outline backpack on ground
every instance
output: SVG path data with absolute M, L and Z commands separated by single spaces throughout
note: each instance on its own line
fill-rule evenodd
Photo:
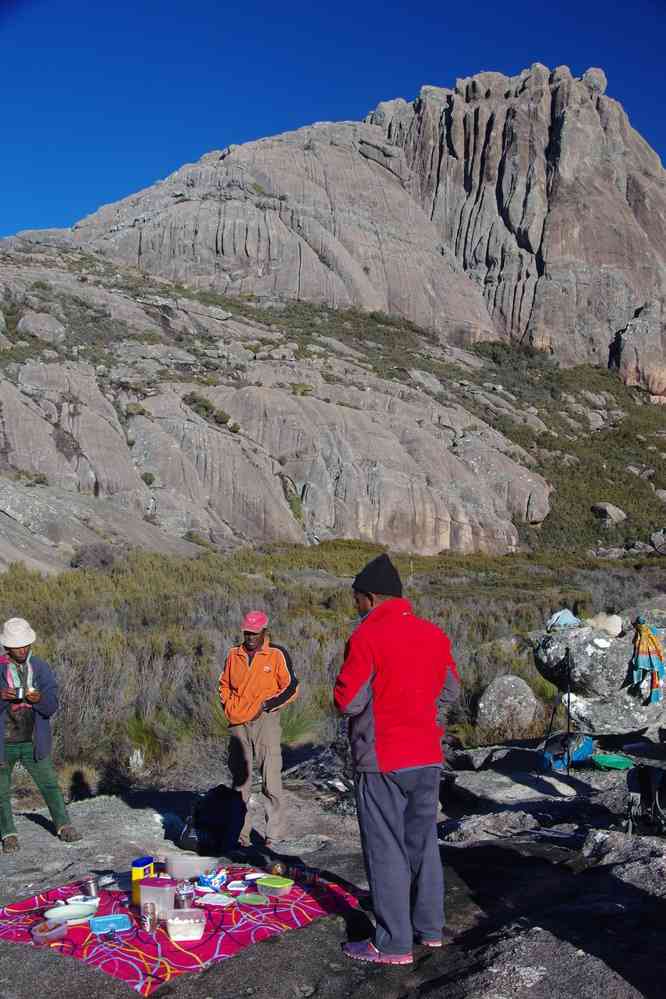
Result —
M 236 846 L 245 820 L 246 806 L 239 792 L 223 785 L 219 785 L 198 798 L 178 839 L 178 847 L 206 856 L 224 853 Z
M 626 824 L 629 835 L 642 829 L 653 834 L 662 835 L 666 833 L 666 772 L 658 767 L 646 765 L 638 765 L 628 772 L 627 779 L 628 799 Z
M 539 748 L 540 766 L 543 771 L 566 771 L 568 767 L 577 765 L 587 761 L 591 758 L 594 751 L 594 740 L 587 734 L 560 732 L 553 735 L 546 739 Z

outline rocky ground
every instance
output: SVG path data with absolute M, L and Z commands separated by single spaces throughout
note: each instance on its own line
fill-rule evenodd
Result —
M 666 962 L 661 941 L 664 907 L 665 842 L 648 836 L 627 837 L 619 828 L 625 804 L 625 776 L 578 770 L 569 777 L 534 776 L 534 757 L 527 749 L 506 748 L 458 753 L 443 781 L 441 839 L 447 882 L 447 911 L 455 939 L 439 953 L 416 949 L 412 968 L 385 969 L 353 964 L 340 955 L 343 941 L 370 933 L 371 914 L 363 910 L 347 921 L 335 917 L 251 948 L 232 960 L 197 975 L 186 975 L 164 987 L 159 994 L 196 999 L 254 996 L 258 999 L 290 999 L 300 996 L 406 999 L 445 996 L 449 999 L 531 999 L 591 999 L 600 995 L 621 999 L 661 996 Z M 71 805 L 74 819 L 85 835 L 81 843 L 67 846 L 52 838 L 42 811 L 24 804 L 17 820 L 23 848 L 16 856 L 2 858 L 1 903 L 27 896 L 44 887 L 69 881 L 88 871 L 126 871 L 132 858 L 144 852 L 159 852 L 192 803 L 193 775 L 172 774 L 169 785 L 136 790 L 113 797 L 101 796 Z M 350 812 L 347 774 L 333 753 L 317 751 L 286 773 L 292 853 L 361 887 L 365 885 L 355 818 Z M 82 999 L 131 994 L 125 986 L 54 954 L 18 945 L 0 944 L 0 996 L 4 999 L 26 999 L 37 990 L 46 999 L 68 992 Z M 201 788 L 219 780 L 216 760 L 202 761 Z M 652 756 L 662 757 L 661 747 L 652 746 Z

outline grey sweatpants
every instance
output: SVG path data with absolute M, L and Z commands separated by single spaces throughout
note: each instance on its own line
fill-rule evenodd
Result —
M 414 934 L 426 939 L 441 939 L 444 922 L 444 878 L 438 845 L 436 821 L 441 770 L 435 766 L 387 773 L 361 773 L 356 775 L 356 800 L 362 847 L 376 921 L 375 946 L 382 952 L 394 954 L 411 954 Z

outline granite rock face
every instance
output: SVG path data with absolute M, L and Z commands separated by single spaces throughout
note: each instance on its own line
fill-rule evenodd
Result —
M 67 231 L 33 234 L 33 238 L 68 240 L 154 274 L 230 293 L 303 300 L 398 314 L 436 331 L 450 343 L 507 337 L 553 352 L 563 363 L 608 363 L 615 335 L 624 331 L 624 353 L 614 358 L 624 378 L 662 397 L 666 382 L 663 360 L 666 289 L 666 174 L 657 155 L 631 126 L 622 107 L 606 94 L 606 76 L 594 67 L 576 79 L 565 65 L 552 70 L 538 63 L 513 77 L 487 71 L 457 82 L 452 88 L 425 86 L 411 104 L 401 99 L 382 102 L 363 122 L 319 123 L 285 134 L 209 153 L 149 188 L 94 213 Z
M 307 336 L 285 324 L 254 320 L 252 307 L 234 314 L 164 281 L 152 281 L 90 253 L 13 239 L 2 244 L 2 297 L 8 316 L 8 351 L 0 366 L 0 563 L 20 559 L 48 569 L 68 561 L 77 546 L 110 540 L 181 552 L 202 551 L 189 542 L 219 547 L 274 541 L 310 543 L 333 538 L 358 538 L 416 552 L 508 552 L 519 547 L 518 524 L 539 524 L 548 515 L 551 486 L 533 469 L 531 456 L 458 402 L 457 386 L 430 372 L 416 384 L 406 368 L 403 379 L 384 376 L 375 342 L 364 341 L 365 319 L 352 337 L 336 312 L 322 313 Z M 412 355 L 425 364 L 450 357 L 437 340 L 412 332 Z M 31 320 L 36 314 L 62 326 L 64 339 L 46 343 Z M 454 347 L 455 371 L 475 370 L 480 358 Z M 396 329 L 377 319 L 379 331 L 395 337 Z
M 60 236 L 148 272 L 233 294 L 296 299 L 401 315 L 461 342 L 495 338 L 496 333 L 479 289 L 469 282 L 450 247 L 443 242 L 437 227 L 409 193 L 410 170 L 401 149 L 388 143 L 378 125 L 351 122 L 316 124 L 297 131 L 207 154 L 200 162 L 184 166 L 167 179 L 116 204 L 105 206 Z
M 602 70 L 590 69 L 578 80 L 563 66 L 551 71 L 540 63 L 514 77 L 485 72 L 457 82 L 454 88 L 424 87 L 414 103 L 399 100 L 382 103 L 367 119 L 383 128 L 387 139 L 403 150 L 410 169 L 410 191 L 440 230 L 442 238 L 480 289 L 498 331 L 555 353 L 564 363 L 607 362 L 610 341 L 618 331 L 626 330 L 627 351 L 620 364 L 626 379 L 661 390 L 663 375 L 664 297 L 666 293 L 666 174 L 657 155 L 631 126 L 621 106 L 605 94 L 606 80 Z

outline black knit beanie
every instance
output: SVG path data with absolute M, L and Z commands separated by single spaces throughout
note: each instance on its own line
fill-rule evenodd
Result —
M 385 596 L 402 597 L 402 585 L 400 576 L 387 554 L 382 554 L 368 563 L 355 578 L 352 584 L 354 590 L 365 593 L 373 593 Z

